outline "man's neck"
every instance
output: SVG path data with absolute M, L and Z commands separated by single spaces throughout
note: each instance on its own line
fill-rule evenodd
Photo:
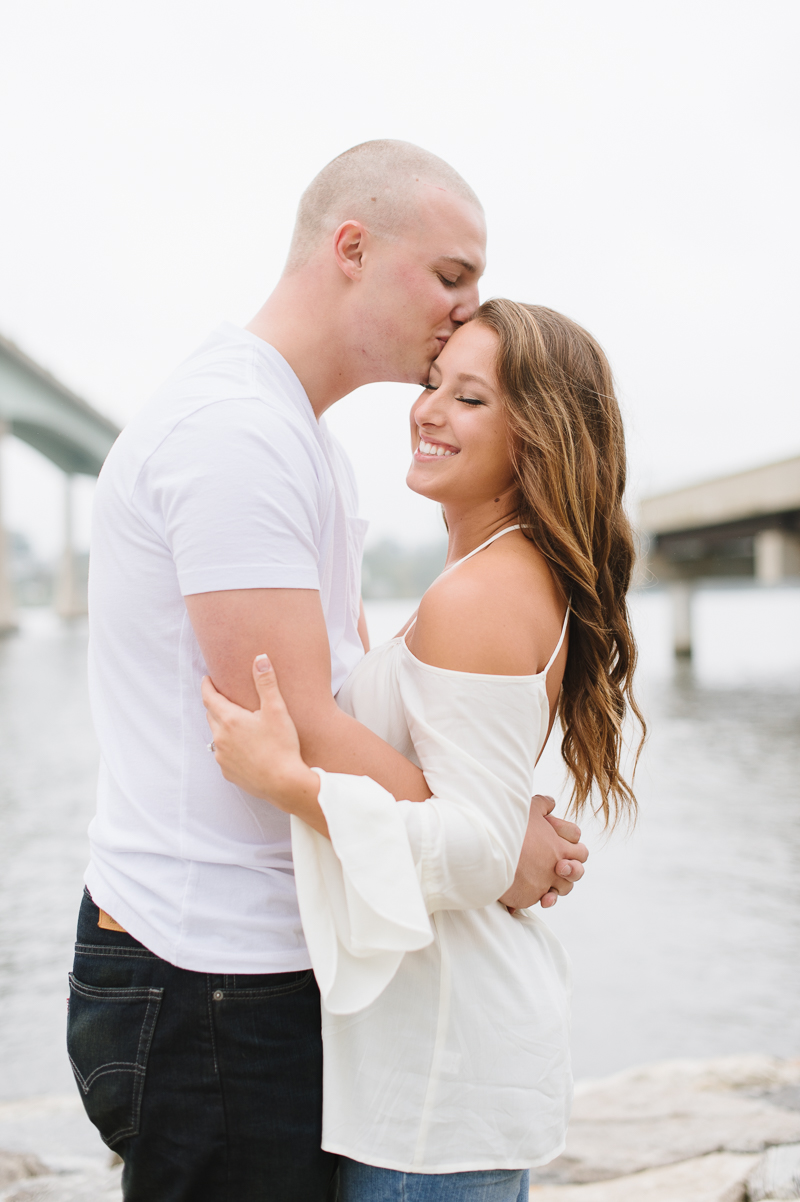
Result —
M 302 273 L 295 276 L 282 277 L 272 294 L 246 328 L 275 348 L 285 359 L 297 376 L 308 396 L 317 419 L 334 403 L 367 381 L 361 378 L 352 361 L 353 357 L 339 328 L 337 311 L 321 289 L 316 293 Z

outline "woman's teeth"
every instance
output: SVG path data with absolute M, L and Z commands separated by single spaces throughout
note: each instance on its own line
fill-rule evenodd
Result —
M 420 439 L 419 446 L 419 451 L 424 454 L 442 457 L 455 455 L 459 451 L 449 450 L 440 444 L 432 444 Z

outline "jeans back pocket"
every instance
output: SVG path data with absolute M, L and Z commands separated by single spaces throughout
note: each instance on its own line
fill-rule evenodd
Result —
M 87 1114 L 109 1146 L 138 1133 L 147 1061 L 164 990 L 159 987 L 136 986 L 117 988 L 86 985 L 70 973 L 70 998 L 67 1037 L 68 1054 Z

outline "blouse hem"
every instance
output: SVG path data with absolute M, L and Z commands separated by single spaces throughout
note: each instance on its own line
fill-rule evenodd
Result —
M 532 1169 L 547 1165 L 566 1149 L 566 1135 L 554 1149 L 533 1160 L 527 1159 L 523 1161 L 518 1158 L 502 1159 L 491 1157 L 485 1160 L 462 1161 L 440 1165 L 421 1167 L 412 1163 L 403 1163 L 372 1156 L 368 1159 L 356 1154 L 345 1146 L 327 1140 L 323 1137 L 321 1146 L 324 1151 L 375 1167 L 412 1174 L 429 1175 L 464 1172 L 476 1172 L 495 1169 L 513 1171 Z

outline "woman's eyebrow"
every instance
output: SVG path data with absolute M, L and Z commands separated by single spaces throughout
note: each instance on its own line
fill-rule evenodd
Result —
M 462 372 L 458 373 L 456 378 L 462 382 L 468 382 L 475 383 L 487 389 L 491 390 L 491 384 L 483 378 L 475 374 Z

